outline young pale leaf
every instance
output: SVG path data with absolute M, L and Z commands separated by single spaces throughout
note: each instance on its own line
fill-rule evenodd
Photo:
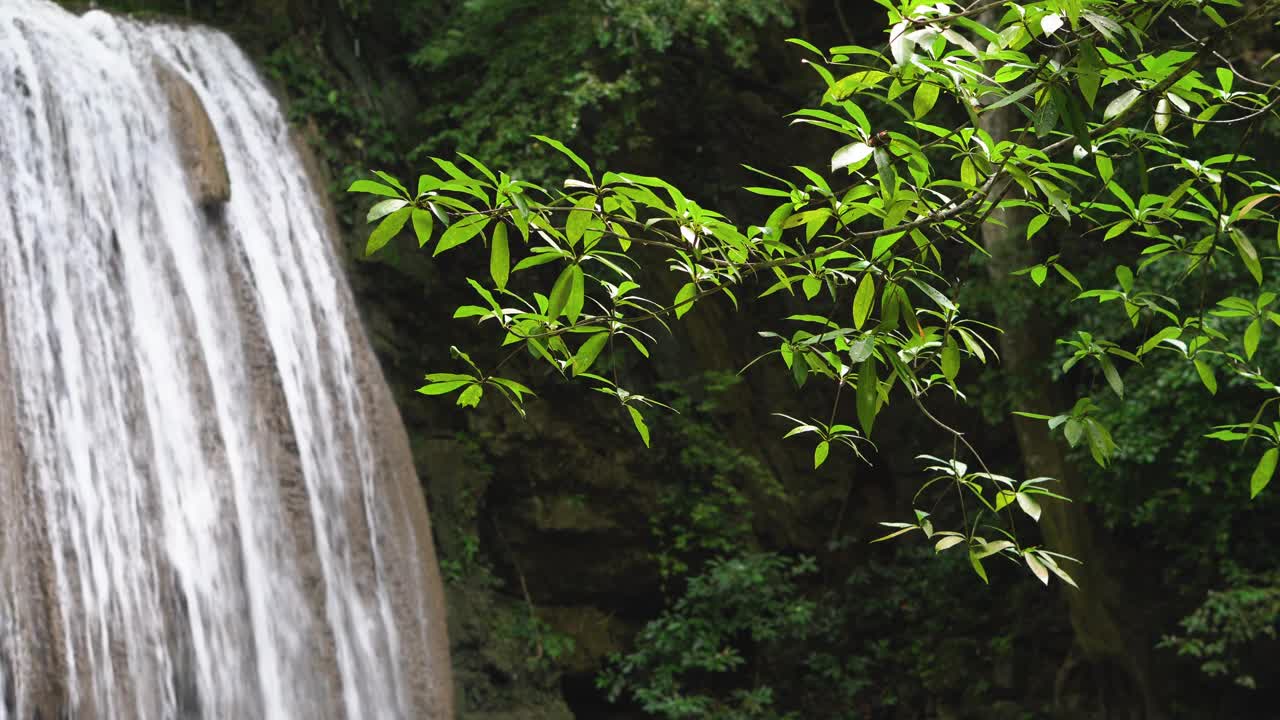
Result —
M 1040 23 L 1041 28 L 1046 36 L 1051 36 L 1064 26 L 1064 20 L 1061 14 L 1054 13 L 1045 15 L 1041 18 Z
M 492 236 L 490 264 L 490 274 L 497 288 L 504 289 L 509 278 L 510 268 L 507 225 L 500 221 L 494 229 Z
M 1250 494 L 1251 499 L 1255 498 L 1269 483 L 1274 475 L 1280 450 L 1273 447 L 1264 452 L 1251 477 Z
M 976 553 L 971 550 L 969 557 L 972 566 L 977 574 L 982 580 L 985 583 L 989 583 L 986 572 L 979 559 Z
M 1141 95 L 1141 92 L 1137 89 L 1132 89 L 1127 91 L 1111 101 L 1104 110 L 1104 120 L 1109 120 L 1128 111 Z
M 409 202 L 401 198 L 393 198 L 380 201 L 371 207 L 367 215 L 367 222 L 372 223 L 406 206 Z
M 1024 560 L 1029 568 L 1033 573 L 1043 584 L 1047 585 L 1049 580 L 1049 572 L 1045 565 L 1036 558 L 1033 554 L 1029 552 L 1023 555 Z
M 955 535 L 946 536 L 937 541 L 935 545 L 935 553 L 938 553 L 955 546 L 964 542 L 964 537 Z
M 1036 500 L 1031 496 L 1024 492 L 1018 492 L 1016 496 L 1017 503 L 1026 514 L 1034 520 L 1038 522 L 1041 515 L 1041 508 Z
M 843 146 L 833 154 L 831 163 L 833 172 L 846 167 L 852 172 L 861 168 L 873 154 L 874 148 L 863 141 L 859 141 Z
M 1166 96 L 1160 98 L 1157 102 L 1154 117 L 1154 126 L 1158 134 L 1163 135 L 1167 128 L 1171 119 L 1170 103 L 1168 97 Z
M 872 274 L 868 272 L 863 275 L 856 292 L 853 304 L 853 321 L 856 328 L 860 330 L 863 326 L 869 314 L 874 301 L 875 289 Z
M 487 215 L 470 215 L 453 224 L 443 234 L 432 256 L 434 256 L 465 243 L 483 231 L 490 219 Z
M 640 435 L 646 447 L 650 447 L 650 435 L 649 430 L 641 414 L 638 409 L 628 404 L 627 408 L 631 417 L 634 426 Z
M 828 456 L 830 448 L 830 445 L 828 441 L 822 441 L 815 447 L 814 454 L 814 468 L 817 469 L 825 462 Z
M 382 220 L 369 237 L 366 248 L 366 255 L 371 255 L 389 243 L 400 231 L 404 226 L 409 218 L 411 208 L 406 207 L 396 211 Z

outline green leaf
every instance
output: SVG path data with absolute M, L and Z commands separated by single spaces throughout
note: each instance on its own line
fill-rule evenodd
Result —
M 941 355 L 941 368 L 944 375 L 949 381 L 954 381 L 955 377 L 957 376 L 960 364 L 960 356 L 959 349 L 953 337 L 948 335 L 943 349 Z
M 875 289 L 872 274 L 868 272 L 863 274 L 856 292 L 853 304 L 853 321 L 856 328 L 860 330 L 866 321 L 874 301 Z
M 429 211 L 418 208 L 414 208 L 411 215 L 413 228 L 421 249 L 430 241 L 433 230 L 434 218 Z
M 393 198 L 380 201 L 371 207 L 366 218 L 368 223 L 372 223 L 406 206 L 409 202 L 401 198 Z
M 564 313 L 570 323 L 576 323 L 582 311 L 585 301 L 585 277 L 584 272 L 580 265 L 575 264 L 570 266 L 570 290 L 564 306 Z
M 1242 262 L 1258 284 L 1262 283 L 1263 277 L 1262 270 L 1257 251 L 1248 238 L 1240 231 L 1232 230 L 1230 234 Z
M 461 407 L 476 407 L 483 395 L 483 387 L 478 384 L 472 384 L 463 391 L 457 399 L 456 404 Z
M 814 454 L 814 468 L 817 469 L 825 462 L 828 456 L 830 448 L 830 445 L 828 441 L 822 441 L 815 447 Z
M 1221 88 L 1226 92 L 1230 92 L 1233 85 L 1234 75 L 1228 68 L 1222 67 L 1215 68 L 1215 73 Z
M 1048 268 L 1044 265 L 1038 265 L 1031 268 L 1030 275 L 1034 283 L 1038 286 L 1042 286 L 1047 276 Z
M 1062 265 L 1055 263 L 1053 266 L 1054 270 L 1060 274 L 1065 279 L 1079 290 L 1083 290 L 1081 283 L 1073 274 Z
M 1124 265 L 1119 265 L 1113 270 L 1122 289 L 1127 293 L 1132 291 L 1134 278 L 1132 270 L 1128 267 Z
M 983 112 L 988 112 L 1021 100 L 1032 94 L 1042 86 L 1041 81 L 1035 81 L 993 103 L 985 108 Z
M 406 207 L 398 210 L 385 218 L 372 232 L 367 243 L 365 254 L 370 255 L 382 248 L 392 240 L 400 231 L 409 219 L 411 208 Z
M 465 243 L 483 231 L 490 220 L 488 215 L 471 215 L 465 217 L 452 225 L 444 232 L 432 256 L 434 256 Z
M 347 192 L 359 192 L 394 198 L 401 198 L 401 194 L 391 187 L 375 181 L 367 180 L 357 180 L 348 188 Z
M 1109 120 L 1128 111 L 1133 104 L 1138 100 L 1141 95 L 1140 89 L 1131 89 L 1112 100 L 1107 106 L 1104 111 L 1104 120 Z
M 995 499 L 994 509 L 998 512 L 1012 503 L 1016 500 L 1017 494 L 1015 491 L 1006 489 L 999 490 Z
M 870 437 L 875 418 L 878 410 L 878 381 L 875 360 L 870 358 L 862 363 L 857 382 L 857 413 L 859 421 L 865 436 Z
M 594 211 L 596 200 L 594 196 L 586 196 L 575 202 L 573 210 L 569 211 L 565 224 L 566 239 L 571 247 L 575 246 L 582 237 L 587 227 L 594 218 Z
M 1055 98 L 1059 106 L 1064 121 L 1080 146 L 1088 151 L 1092 145 L 1084 110 L 1081 104 L 1074 94 L 1070 92 L 1069 87 L 1054 85 L 1051 94 Z
M 1260 319 L 1254 319 L 1246 329 L 1243 338 L 1243 342 L 1247 358 L 1251 360 L 1255 353 L 1260 340 L 1261 330 L 1261 323 Z
M 685 314 L 693 307 L 693 299 L 697 293 L 697 286 L 693 283 L 686 283 L 678 290 L 673 303 L 677 319 L 681 318 Z
M 1042 214 L 1034 217 L 1028 223 L 1026 231 L 1026 238 L 1029 240 L 1037 234 L 1047 223 L 1050 218 L 1048 214 Z
M 1216 395 L 1217 387 L 1217 382 L 1212 368 L 1204 361 L 1197 359 L 1193 361 L 1196 370 L 1203 384 L 1211 393 Z
M 816 277 L 811 275 L 805 277 L 802 282 L 802 288 L 807 299 L 812 300 L 821 289 L 822 281 Z
M 1250 487 L 1250 499 L 1255 498 L 1269 483 L 1274 475 L 1280 450 L 1274 447 L 1266 450 L 1252 473 Z
M 466 380 L 459 380 L 444 382 L 431 383 L 422 387 L 418 388 L 417 392 L 426 395 L 442 395 L 467 385 L 471 384 L 474 380 L 470 378 Z
M 895 156 L 883 147 L 878 147 L 873 150 L 873 155 L 877 169 L 877 173 L 884 197 L 890 197 L 894 194 L 897 184 L 897 176 L 894 166 Z
M 1100 73 L 1102 62 L 1092 42 L 1086 41 L 1081 44 L 1077 62 L 1077 81 L 1082 95 L 1091 109 L 1094 105 L 1101 80 Z
M 913 101 L 913 113 L 915 118 L 919 119 L 928 114 L 935 104 L 939 95 L 939 86 L 931 82 L 921 82 L 917 87 Z
M 1113 176 L 1114 172 L 1114 166 L 1110 157 L 1101 153 L 1100 151 L 1095 151 L 1094 156 L 1096 166 L 1099 174 L 1099 178 L 1105 183 L 1109 182 Z
M 633 424 L 640 435 L 646 447 L 650 447 L 650 435 L 649 430 L 639 410 L 629 404 L 627 408 L 631 417 Z
M 409 193 L 407 189 L 398 179 L 383 171 L 374 170 L 372 172 L 384 181 L 396 189 L 405 197 L 409 197 Z
M 492 234 L 490 265 L 490 274 L 497 288 L 504 289 L 509 278 L 510 268 L 507 225 L 503 222 L 499 221 Z
M 581 346 L 573 361 L 573 374 L 577 375 L 586 372 L 594 363 L 606 345 L 610 337 L 609 332 L 600 332 L 590 336 Z
M 1082 422 L 1074 418 L 1067 420 L 1064 429 L 1064 434 L 1070 446 L 1075 448 L 1084 433 L 1084 426 Z
M 594 177 L 589 167 L 585 161 L 562 143 L 558 141 L 545 136 L 534 134 L 534 138 L 550 146 L 563 154 L 576 164 L 587 176 L 594 184 Z
M 1098 357 L 1106 380 L 1113 391 L 1119 397 L 1123 398 L 1123 393 L 1124 389 L 1123 382 L 1115 366 L 1111 360 L 1105 356 Z
M 567 303 L 572 289 L 574 269 L 577 265 L 568 265 L 561 272 L 554 283 L 548 300 L 547 317 L 552 320 L 556 319 L 562 314 Z

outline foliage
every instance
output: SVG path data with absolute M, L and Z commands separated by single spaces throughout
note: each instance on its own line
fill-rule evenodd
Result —
M 1280 623 L 1280 576 L 1262 577 L 1240 574 L 1227 589 L 1210 591 L 1202 604 L 1179 622 L 1183 634 L 1166 636 L 1159 646 L 1176 649 L 1179 655 L 1197 659 L 1202 672 L 1210 676 L 1230 675 L 1236 684 L 1251 688 L 1258 687 L 1254 672 L 1241 658 L 1242 654 L 1268 640 L 1274 648 Z
M 672 56 L 706 56 L 735 67 L 744 65 L 757 49 L 752 30 L 771 23 L 791 24 L 790 10 L 784 0 L 572 0 L 554 5 L 528 0 L 491 0 L 451 3 L 417 0 L 399 11 L 407 26 L 430 30 L 409 61 L 430 87 L 436 100 L 422 113 L 422 142 L 410 155 L 415 159 L 460 149 L 501 164 L 518 165 L 524 178 L 546 178 L 556 171 L 555 158 L 527 141 L 532 133 L 550 134 L 565 140 L 588 140 L 599 157 L 622 151 L 643 151 L 651 141 L 643 132 L 640 118 L 660 103 L 656 87 Z
M 675 413 L 659 419 L 657 429 L 670 435 L 670 457 L 665 456 L 663 447 L 655 448 L 655 464 L 680 469 L 658 481 L 658 509 L 650 519 L 650 527 L 658 545 L 656 557 L 663 582 L 683 577 L 712 556 L 729 556 L 752 544 L 754 515 L 752 497 L 780 502 L 786 499 L 783 489 L 756 457 L 732 442 L 727 442 L 720 399 L 740 382 L 739 376 L 723 373 L 706 373 L 684 382 L 659 383 L 658 389 L 671 399 Z
M 466 372 L 430 374 L 422 393 L 458 393 L 458 405 L 474 406 L 492 388 L 519 409 L 530 389 L 495 374 L 519 351 L 616 399 L 624 416 L 648 445 L 651 412 L 665 404 L 629 388 L 612 355 L 648 357 L 658 337 L 652 330 L 718 296 L 734 305 L 784 292 L 804 310 L 759 333 L 773 348 L 761 356 L 801 386 L 813 381 L 831 389 L 830 414 L 824 418 L 783 417 L 814 440 L 814 466 L 823 465 L 838 445 L 856 457 L 871 451 L 875 420 L 889 401 L 906 402 L 953 439 L 953 458 L 923 458 L 927 473 L 913 520 L 888 525 L 934 538 L 939 550 L 963 546 L 977 575 L 987 579 L 982 560 L 998 554 L 1020 562 L 1045 583 L 1052 574 L 1069 580 L 1052 553 L 1023 545 L 1012 531 L 1014 505 L 1038 521 L 1036 493 L 1048 479 L 1018 480 L 992 472 L 962 433 L 937 420 L 929 404 L 966 397 L 962 379 L 995 356 L 991 327 L 967 315 L 955 300 L 966 279 L 948 277 L 955 257 L 984 250 L 978 230 L 998 209 L 1019 208 L 1030 215 L 1024 234 L 1061 233 L 1073 221 L 1105 243 L 1121 238 L 1137 247 L 1112 265 L 1114 282 L 1086 289 L 1057 253 L 1024 270 L 1036 286 L 1053 274 L 1113 310 L 1106 323 L 1061 340 L 1071 352 L 1061 371 L 1098 374 L 1118 399 L 1148 355 L 1169 353 L 1195 369 L 1209 395 L 1218 391 L 1213 359 L 1269 396 L 1249 421 L 1222 425 L 1211 437 L 1264 445 L 1250 484 L 1254 496 L 1270 481 L 1280 449 L 1280 426 L 1270 422 L 1276 388 L 1255 362 L 1265 325 L 1280 325 L 1270 290 L 1210 297 L 1204 291 L 1221 267 L 1239 263 L 1260 287 L 1266 278 L 1255 239 L 1272 228 L 1280 184 L 1243 153 L 1244 142 L 1274 107 L 1271 87 L 1246 75 L 1215 51 L 1230 33 L 1270 16 L 1280 2 L 1238 8 L 1233 0 L 1116 4 L 1097 0 L 954 4 L 880 1 L 889 14 L 886 47 L 840 46 L 825 52 L 801 40 L 825 86 L 823 106 L 793 112 L 794 119 L 837 134 L 829 170 L 796 166 L 797 180 L 760 172 L 765 184 L 746 190 L 779 203 L 765 219 L 743 224 L 701 205 L 663 179 L 618 172 L 596 173 L 585 160 L 557 140 L 535 136 L 575 166 L 562 190 L 518 180 L 462 153 L 458 164 L 434 157 L 441 174 L 420 176 L 414 193 L 385 172 L 350 189 L 388 198 L 374 206 L 368 252 L 377 252 L 411 221 L 421 246 L 434 242 L 433 255 L 488 240 L 490 278 L 484 283 L 468 278 L 479 299 L 453 313 L 500 329 L 499 354 L 486 371 L 459 350 Z M 1087 395 L 1059 415 L 1038 415 L 1074 445 L 1084 439 L 1098 465 L 1107 465 L 1118 446 Z M 1202 158 L 1192 141 L 1205 125 L 1239 125 L 1241 144 L 1231 153 Z M 928 507 L 953 491 L 963 511 L 958 529 L 935 531 Z M 659 299 L 645 288 L 659 265 L 679 277 L 673 297 Z M 1137 156 L 1147 168 L 1138 187 L 1123 184 L 1115 163 Z M 986 129 L 1014 109 L 1024 116 L 1005 133 Z M 1187 283 L 1203 290 L 1193 306 L 1171 297 Z M 967 496 L 978 511 L 963 512 Z
M 689 718 L 712 720 L 789 720 L 799 716 L 776 707 L 775 687 L 760 681 L 749 687 L 735 687 L 717 694 L 690 692 L 691 678 L 706 681 L 707 676 L 734 676 L 751 656 L 768 657 L 772 649 L 780 649 L 810 636 L 815 604 L 799 595 L 798 578 L 816 571 L 812 558 L 793 559 L 769 553 L 754 553 L 712 560 L 703 573 L 689 578 L 687 589 L 673 607 L 645 626 L 639 634 L 634 652 L 613 658 L 611 666 L 597 681 L 614 698 L 629 691 L 645 711 L 670 720 Z

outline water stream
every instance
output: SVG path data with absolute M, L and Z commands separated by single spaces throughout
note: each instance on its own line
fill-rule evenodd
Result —
M 422 502 L 404 448 L 376 440 L 388 397 L 354 313 L 316 188 L 311 187 L 279 107 L 251 63 L 226 36 L 208 29 L 136 24 L 95 11 L 79 18 L 44 0 L 0 0 L 0 468 L 0 720 L 34 718 L 345 718 L 354 719 L 428 717 L 432 692 L 430 648 L 440 646 L 429 593 L 436 592 L 429 540 L 395 493 Z M 214 128 L 231 189 L 229 199 L 200 198 L 179 135 L 186 118 L 174 114 L 173 75 L 193 89 Z

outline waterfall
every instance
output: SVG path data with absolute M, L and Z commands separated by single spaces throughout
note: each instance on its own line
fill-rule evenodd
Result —
M 425 509 L 402 426 L 355 314 L 327 220 L 322 190 L 312 187 L 277 102 L 243 53 L 225 35 L 203 28 L 140 24 L 94 11 L 79 18 L 44 0 L 0 0 L 0 505 L 0 719 L 383 719 L 452 716 L 439 584 Z

